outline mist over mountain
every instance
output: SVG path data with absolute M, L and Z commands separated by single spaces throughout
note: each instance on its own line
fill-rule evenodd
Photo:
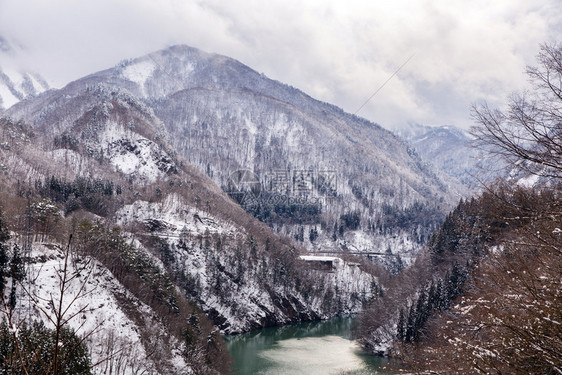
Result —
M 22 49 L 5 38 L 0 35 L 0 112 L 5 109 L 24 99 L 35 96 L 40 93 L 49 89 L 50 87 L 48 83 L 40 74 L 21 67 L 18 61 L 18 57 L 21 53 Z

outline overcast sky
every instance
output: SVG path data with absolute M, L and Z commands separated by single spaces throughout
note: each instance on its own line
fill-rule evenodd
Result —
M 465 128 L 471 125 L 469 108 L 472 103 L 485 100 L 494 105 L 501 105 L 508 93 L 525 88 L 526 78 L 523 73 L 526 65 L 533 64 L 540 43 L 562 40 L 562 3 L 558 0 L 496 0 L 490 1 L 418 0 L 366 1 L 344 0 L 294 1 L 222 0 L 0 0 L 0 34 L 25 46 L 27 62 L 57 87 L 82 76 L 114 65 L 123 59 L 138 56 L 175 44 L 184 44 L 235 58 L 272 78 L 299 88 L 317 99 L 338 105 L 348 112 L 355 113 L 364 102 L 407 61 L 400 70 L 357 114 L 390 128 L 411 122 L 429 125 L 457 125 Z

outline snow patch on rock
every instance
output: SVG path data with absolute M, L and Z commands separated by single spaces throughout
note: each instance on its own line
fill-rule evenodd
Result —
M 119 139 L 113 142 L 108 145 L 108 157 L 111 163 L 115 166 L 116 170 L 120 171 L 125 174 L 134 176 L 145 180 L 149 182 L 153 182 L 167 174 L 176 171 L 176 166 L 172 159 L 155 143 L 145 138 L 139 138 L 134 140 L 130 139 Z
M 12 93 L 7 85 L 0 81 L 0 107 L 7 108 L 8 108 L 17 103 L 20 99 L 13 95 L 13 93 Z
M 156 64 L 152 61 L 147 60 L 134 63 L 125 67 L 122 72 L 123 77 L 129 80 L 138 84 L 143 92 L 144 94 L 144 86 L 146 82 L 152 75 L 156 68 Z
M 530 188 L 534 187 L 537 183 L 541 177 L 538 175 L 531 174 L 521 179 L 517 182 L 520 186 L 522 186 L 526 188 Z
M 126 205 L 117 211 L 115 215 L 116 221 L 119 225 L 125 226 L 137 223 L 143 223 L 152 228 L 163 236 L 174 237 L 203 234 L 220 234 L 235 235 L 241 231 L 231 224 L 214 217 L 207 212 L 199 210 L 188 205 L 182 197 L 177 194 L 169 194 L 161 202 L 149 202 L 141 200 L 136 201 L 132 204 Z

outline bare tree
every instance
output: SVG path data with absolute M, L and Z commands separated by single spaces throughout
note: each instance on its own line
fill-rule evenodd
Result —
M 539 191 L 517 187 L 511 191 L 497 192 L 496 204 L 491 204 L 489 199 L 478 198 L 480 211 L 506 225 L 501 232 L 493 233 L 497 247 L 480 260 L 478 266 L 474 268 L 466 293 L 456 300 L 450 310 L 443 311 L 431 318 L 421 342 L 412 344 L 399 344 L 394 347 L 395 354 L 403 359 L 400 363 L 402 372 L 436 374 L 562 374 L 562 249 L 562 231 L 559 226 L 562 221 L 562 203 L 558 190 L 546 189 Z M 521 206 L 533 207 L 533 213 L 520 210 Z
M 528 67 L 526 72 L 533 86 L 533 91 L 512 95 L 509 100 L 508 107 L 505 111 L 490 108 L 487 104 L 477 105 L 472 108 L 472 116 L 479 125 L 471 130 L 476 139 L 476 144 L 504 158 L 509 164 L 513 164 L 533 174 L 558 179 L 562 177 L 562 44 L 543 44 L 537 57 L 539 65 L 535 67 Z
M 99 326 L 93 328 L 84 333 L 79 337 L 75 331 L 70 328 L 70 321 L 79 316 L 92 310 L 86 305 L 81 307 L 77 305 L 78 300 L 92 294 L 95 290 L 88 290 L 87 285 L 93 269 L 90 260 L 80 261 L 72 259 L 71 236 L 65 249 L 60 246 L 56 246 L 62 259 L 54 271 L 54 275 L 57 279 L 58 290 L 49 290 L 49 296 L 42 296 L 31 289 L 29 284 L 24 283 L 12 276 L 12 289 L 17 283 L 31 303 L 30 307 L 38 311 L 52 327 L 51 331 L 39 321 L 27 319 L 16 319 L 13 314 L 16 304 L 2 297 L 0 310 L 11 333 L 14 350 L 13 367 L 10 371 L 26 374 L 63 374 L 74 371 L 84 374 L 91 374 L 91 369 L 106 359 L 92 365 L 86 354 L 86 340 L 97 330 Z M 27 336 L 36 334 L 45 337 L 49 336 L 48 341 L 36 346 Z M 19 331 L 29 333 L 22 339 Z M 85 321 L 78 327 L 79 331 L 84 326 Z
M 99 277 L 101 267 L 92 257 L 78 254 L 77 248 L 72 246 L 72 234 L 66 246 L 49 243 L 50 253 L 46 264 L 41 264 L 40 256 L 29 263 L 28 267 L 40 266 L 29 273 L 27 282 L 14 279 L 14 267 L 11 261 L 11 286 L 16 285 L 21 292 L 19 306 L 12 305 L 9 298 L 0 293 L 0 373 L 7 368 L 9 373 L 30 375 L 31 374 L 44 375 L 83 374 L 101 373 L 109 375 L 148 375 L 157 373 L 156 367 L 150 358 L 155 352 L 145 351 L 140 343 L 126 336 L 121 336 L 115 328 L 105 326 L 105 319 L 99 320 L 94 314 L 99 308 L 89 303 L 93 295 L 98 294 L 100 284 L 94 280 Z M 9 349 L 3 359 L 2 344 L 8 342 Z M 25 314 L 27 300 L 29 314 Z M 208 359 L 203 357 L 201 364 Z

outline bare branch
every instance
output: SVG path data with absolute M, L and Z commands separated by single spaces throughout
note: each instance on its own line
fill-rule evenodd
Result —
M 527 73 L 536 91 L 519 95 L 513 95 L 509 100 L 508 109 L 504 112 L 490 109 L 487 104 L 472 107 L 472 116 L 478 126 L 473 128 L 472 132 L 475 138 L 475 145 L 489 152 L 503 157 L 507 162 L 535 175 L 559 180 L 562 175 L 562 45 L 542 45 L 538 58 L 540 66 L 527 68 Z

